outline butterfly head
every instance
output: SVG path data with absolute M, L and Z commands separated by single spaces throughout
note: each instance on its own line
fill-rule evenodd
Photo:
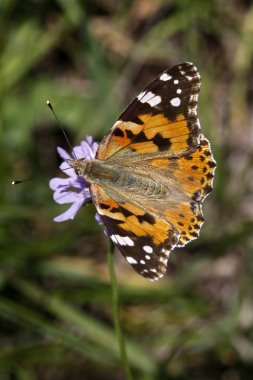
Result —
M 82 158 L 80 159 L 74 159 L 68 160 L 70 167 L 74 169 L 76 175 L 83 177 L 86 179 L 87 175 L 87 170 L 88 164 L 90 160 L 89 160 Z

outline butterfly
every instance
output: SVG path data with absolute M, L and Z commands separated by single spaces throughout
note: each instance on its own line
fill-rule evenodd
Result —
M 203 222 L 202 203 L 213 186 L 213 180 L 216 163 L 212 154 L 209 141 L 202 134 L 197 112 L 198 96 L 200 89 L 200 76 L 196 67 L 191 63 L 186 62 L 166 70 L 152 81 L 129 105 L 103 139 L 98 148 L 95 159 L 90 160 L 80 159 L 71 160 L 72 167 L 90 183 L 91 196 L 104 224 L 108 235 L 128 262 L 136 272 L 150 280 L 157 280 L 165 274 L 170 252 L 176 247 L 181 247 L 198 237 Z

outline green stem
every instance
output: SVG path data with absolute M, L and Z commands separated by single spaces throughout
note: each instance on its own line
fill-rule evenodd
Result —
M 108 253 L 108 264 L 112 287 L 112 299 L 113 305 L 114 323 L 118 341 L 120 352 L 122 363 L 124 368 L 125 376 L 127 380 L 133 380 L 132 376 L 128 361 L 124 337 L 120 322 L 119 303 L 119 295 L 116 276 L 115 272 L 114 263 L 114 246 L 111 240 L 110 245 Z

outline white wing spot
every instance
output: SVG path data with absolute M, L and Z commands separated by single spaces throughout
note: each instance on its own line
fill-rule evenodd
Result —
M 161 97 L 159 96 L 155 96 L 155 97 L 151 99 L 146 103 L 149 103 L 151 107 L 153 107 L 161 103 Z
M 149 260 L 152 258 L 148 255 L 145 255 L 145 257 L 148 261 Z
M 172 77 L 166 73 L 164 73 L 160 76 L 160 80 L 165 81 L 167 81 L 171 79 Z
M 193 78 L 194 77 L 187 75 L 186 75 L 186 77 L 190 82 Z
M 129 246 L 134 246 L 134 243 L 132 239 L 131 239 L 127 236 L 126 235 L 125 240 L 126 244 Z
M 145 265 L 145 261 L 144 260 L 140 260 L 140 264 L 141 264 Z
M 126 245 L 124 238 L 119 235 L 115 235 L 117 240 L 119 244 L 123 246 Z
M 150 254 L 153 253 L 153 248 L 150 246 L 143 246 L 143 250 L 146 252 Z
M 198 94 L 194 94 L 190 96 L 190 102 L 193 102 L 198 100 Z
M 154 97 L 155 97 L 155 94 L 149 91 L 149 92 L 146 93 L 145 96 L 144 96 L 139 100 L 143 103 L 146 103 L 147 102 Z
M 177 107 L 181 104 L 181 101 L 179 97 L 174 97 L 176 98 L 173 98 L 170 102 L 172 106 Z
M 183 92 L 182 91 L 181 89 L 177 89 L 177 91 L 175 91 L 179 94 Z
M 175 79 L 174 82 L 174 84 L 178 84 L 179 82 L 179 80 Z
M 137 262 L 133 257 L 127 256 L 126 255 L 126 260 L 127 260 L 129 264 L 137 264 Z
M 116 236 L 114 235 L 109 236 L 111 237 L 112 240 L 116 245 L 117 241 Z
M 132 239 L 131 239 L 127 236 L 124 237 L 119 235 L 111 235 L 111 237 L 112 241 L 116 244 L 118 244 L 122 246 L 134 246 L 134 243 Z
M 171 251 L 169 250 L 167 250 L 163 248 L 161 251 L 163 253 L 168 257 L 169 257 Z
M 152 107 L 156 106 L 157 104 L 161 103 L 161 97 L 157 95 L 157 96 L 153 93 L 150 91 L 151 92 L 147 92 L 143 97 L 139 99 L 141 103 L 147 103 Z
M 138 100 L 139 100 L 144 96 L 145 92 L 142 92 L 137 96 Z
M 166 266 L 167 266 L 168 258 L 169 257 L 163 258 L 165 257 L 159 257 L 159 261 Z

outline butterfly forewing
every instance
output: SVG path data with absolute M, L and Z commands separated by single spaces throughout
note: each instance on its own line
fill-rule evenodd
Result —
M 109 132 L 105 137 L 99 147 L 97 154 L 97 158 L 102 159 L 114 158 L 113 156 L 117 153 L 118 158 L 127 156 L 134 158 L 140 154 L 145 155 L 165 156 L 176 157 L 189 152 L 199 144 L 200 127 L 197 115 L 197 107 L 198 95 L 200 88 L 200 77 L 196 68 L 192 63 L 183 63 L 167 70 L 159 76 L 142 91 L 122 114 Z

